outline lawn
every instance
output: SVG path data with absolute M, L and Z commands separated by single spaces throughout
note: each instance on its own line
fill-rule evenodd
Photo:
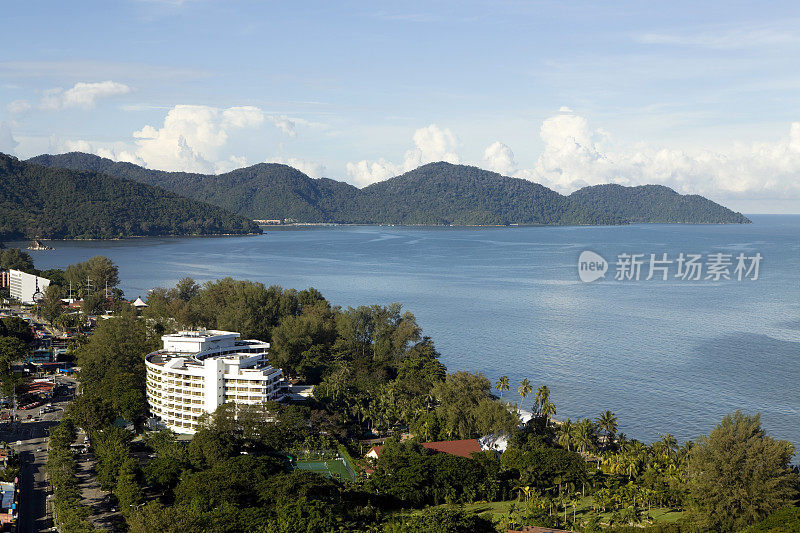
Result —
M 489 513 L 496 519 L 507 516 L 512 505 L 516 505 L 519 508 L 523 508 L 525 504 L 516 500 L 508 500 L 510 501 L 492 502 L 482 502 L 463 505 L 464 511 L 475 513 Z M 684 515 L 683 511 L 678 511 L 668 508 L 654 508 L 649 511 L 649 515 L 652 516 L 654 523 L 671 523 L 676 521 Z M 584 516 L 592 511 L 592 498 L 588 496 L 577 501 L 576 518 L 579 520 Z M 611 512 L 600 513 L 600 518 L 601 522 L 608 522 L 612 514 Z M 572 516 L 572 507 L 570 506 L 568 510 L 568 514 L 571 519 Z M 563 517 L 563 508 L 559 513 Z M 444 504 L 439 507 L 446 507 L 448 504 Z M 642 514 L 647 515 L 647 510 Z M 417 513 L 420 511 L 415 511 L 412 513 Z

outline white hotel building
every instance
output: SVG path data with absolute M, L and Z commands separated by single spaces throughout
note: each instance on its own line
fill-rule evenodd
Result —
M 10 296 L 15 299 L 24 304 L 33 304 L 43 297 L 45 289 L 49 286 L 50 280 L 17 270 L 9 269 L 9 282 Z
M 147 372 L 147 398 L 151 414 L 167 427 L 177 433 L 192 434 L 196 431 L 198 418 L 205 413 L 212 413 L 223 403 L 257 404 L 266 401 L 280 401 L 286 392 L 287 385 L 280 370 L 269 365 L 266 358 L 270 343 L 254 340 L 239 340 L 240 333 L 214 330 L 196 331 L 186 331 L 162 336 L 163 349 L 149 354 L 145 360 Z

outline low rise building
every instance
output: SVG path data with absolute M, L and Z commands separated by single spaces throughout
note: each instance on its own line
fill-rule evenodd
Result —
M 151 415 L 176 433 L 193 434 L 197 428 L 198 419 L 205 413 L 212 413 L 221 405 L 228 402 L 243 404 L 256 404 L 268 401 L 281 401 L 286 393 L 287 385 L 281 370 L 270 366 L 267 359 L 269 343 L 256 340 L 239 340 L 240 333 L 214 330 L 188 331 L 162 336 L 163 349 L 149 354 L 145 360 L 147 372 L 147 399 Z
M 443 453 L 468 458 L 472 458 L 473 454 L 483 452 L 477 439 L 465 439 L 461 440 L 441 441 L 420 443 L 422 447 L 433 453 Z M 371 448 L 365 455 L 366 457 L 378 460 L 383 446 L 377 445 Z
M 13 531 L 16 523 L 17 517 L 18 491 L 14 482 L 0 482 L 0 527 L 8 530 Z
M 49 279 L 26 273 L 18 270 L 9 269 L 9 292 L 11 297 L 24 304 L 34 304 L 44 296 L 44 292 L 50 283 Z

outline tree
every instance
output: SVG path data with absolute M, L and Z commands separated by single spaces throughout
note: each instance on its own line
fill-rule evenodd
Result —
M 575 427 L 574 442 L 577 451 L 582 452 L 586 452 L 594 448 L 595 439 L 594 426 L 590 419 L 586 418 L 577 423 Z
M 605 410 L 596 419 L 598 429 L 602 430 L 604 433 L 604 443 L 606 447 L 611 444 L 618 429 L 618 420 L 615 414 L 609 410 Z
M 790 442 L 770 438 L 761 427 L 759 414 L 748 416 L 739 411 L 725 417 L 708 436 L 702 436 L 690 453 L 688 465 L 688 481 L 690 494 L 711 529 L 718 531 L 732 531 L 737 530 L 764 518 L 769 514 L 791 503 L 797 496 L 798 474 L 791 468 L 790 461 L 795 452 Z
M 510 382 L 508 376 L 503 375 L 499 378 L 495 385 L 496 390 L 500 391 L 500 398 L 502 402 L 502 396 L 504 391 L 508 391 L 510 388 Z
M 551 418 L 557 414 L 555 405 L 551 401 L 547 401 L 542 404 L 541 409 L 541 415 L 545 418 L 548 423 Z
M 518 388 L 517 391 L 522 398 L 521 407 L 525 400 L 529 396 L 532 391 L 532 387 L 528 379 L 523 379 Z
M 545 404 L 549 402 L 550 397 L 550 393 L 549 388 L 545 385 L 541 385 L 538 389 L 536 395 L 536 403 L 538 411 L 541 413 L 543 408 Z
M 14 269 L 29 273 L 35 273 L 34 263 L 31 257 L 28 253 L 17 248 L 8 248 L 10 249 L 0 250 L 0 269 L 5 270 Z
M 51 284 L 44 290 L 44 297 L 40 303 L 39 301 L 39 314 L 45 318 L 52 325 L 63 312 L 63 305 L 61 300 L 64 296 L 64 291 L 59 285 Z
M 464 439 L 479 436 L 476 414 L 478 406 L 485 400 L 490 400 L 491 383 L 482 373 L 474 374 L 462 371 L 447 375 L 445 381 L 437 383 L 433 388 L 433 394 L 439 403 L 436 409 L 436 413 L 441 423 L 442 430 L 448 438 Z
M 126 514 L 131 513 L 134 507 L 142 503 L 144 499 L 144 494 L 139 484 L 138 477 L 140 472 L 137 459 L 129 456 L 123 462 L 119 470 L 115 487 L 113 491 L 119 502 L 122 511 Z
M 0 376 L 6 376 L 10 371 L 13 363 L 24 359 L 28 352 L 28 345 L 16 337 L 8 336 L 0 337 Z
M 12 316 L 2 318 L 3 325 L 5 326 L 5 335 L 16 337 L 26 343 L 33 341 L 34 335 L 30 325 L 27 321 L 19 317 Z
M 574 426 L 571 420 L 568 418 L 560 424 L 557 430 L 558 442 L 561 446 L 567 448 L 565 449 L 570 450 L 573 443 Z
M 145 373 L 144 357 L 158 347 L 158 342 L 147 329 L 145 323 L 130 312 L 124 311 L 112 320 L 101 321 L 87 343 L 77 350 L 78 363 L 81 367 L 82 386 L 84 394 L 90 394 L 99 397 L 111 406 L 117 416 L 125 416 L 130 422 L 144 416 L 147 407 L 144 401 Z

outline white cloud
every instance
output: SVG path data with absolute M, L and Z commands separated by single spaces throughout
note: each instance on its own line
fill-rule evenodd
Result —
M 180 105 L 174 107 L 167 113 L 163 125 L 158 128 L 148 125 L 133 134 L 136 139 L 136 155 L 149 167 L 163 170 L 201 172 L 227 171 L 233 165 L 240 165 L 244 160 L 240 156 L 220 162 L 220 151 L 227 143 L 231 130 L 256 127 L 263 123 L 264 115 L 258 107 L 233 107 L 222 110 L 208 106 Z
M 25 113 L 31 109 L 30 103 L 26 100 L 15 100 L 6 105 L 6 109 L 10 115 L 20 115 Z
M 512 150 L 504 144 L 497 141 L 485 149 L 483 160 L 489 170 L 508 176 L 512 175 L 517 169 L 517 165 Z
M 207 173 L 222 173 L 247 165 L 245 156 L 220 154 L 228 143 L 230 133 L 242 129 L 259 127 L 265 119 L 260 108 L 249 106 L 232 107 L 225 109 L 192 105 L 179 105 L 170 109 L 160 127 L 146 125 L 133 133 L 134 143 L 119 143 L 107 144 L 93 143 L 83 140 L 68 140 L 50 139 L 51 150 L 57 152 L 79 151 L 92 153 L 118 161 L 124 161 L 159 170 Z
M 737 143 L 722 151 L 701 150 L 690 152 L 654 146 L 643 142 L 632 144 L 615 143 L 609 134 L 600 129 L 592 129 L 585 118 L 570 113 L 562 114 L 544 120 L 539 134 L 546 145 L 534 166 L 527 169 L 515 169 L 512 151 L 497 141 L 487 148 L 484 159 L 489 166 L 505 166 L 511 175 L 542 183 L 563 193 L 568 193 L 580 187 L 612 182 L 626 185 L 663 184 L 685 194 L 698 194 L 720 198 L 800 198 L 800 122 L 792 123 L 787 137 L 775 142 L 761 142 L 750 145 Z
M 281 157 L 274 157 L 267 160 L 268 163 L 278 163 L 290 166 L 304 173 L 312 178 L 317 178 L 324 177 L 326 172 L 326 168 L 324 164 L 320 162 L 307 160 L 291 157 L 287 158 Z
M 372 161 L 364 160 L 357 162 L 348 162 L 346 165 L 346 171 L 356 186 L 365 186 L 377 182 L 382 181 L 395 176 L 402 172 L 402 167 L 389 162 L 381 158 L 377 161 Z
M 48 110 L 58 110 L 70 108 L 76 108 L 89 109 L 95 106 L 97 101 L 101 99 L 126 94 L 131 91 L 130 87 L 124 84 L 108 80 L 107 81 L 90 83 L 84 82 L 78 82 L 71 88 L 65 91 L 60 88 L 53 89 L 46 91 L 40 104 L 40 108 Z
M 19 143 L 15 139 L 12 133 L 10 125 L 5 122 L 0 122 L 0 152 L 8 154 L 14 154 Z
M 279 116 L 273 115 L 269 117 L 269 118 L 273 125 L 284 133 L 288 136 L 293 138 L 296 137 L 296 122 L 292 120 L 285 116 Z
M 402 164 L 396 164 L 381 158 L 376 161 L 363 160 L 358 162 L 350 162 L 346 164 L 347 173 L 357 185 L 362 186 L 381 181 L 431 162 L 444 161 L 452 163 L 460 163 L 460 158 L 455 151 L 458 146 L 457 138 L 448 128 L 442 129 L 434 124 L 416 130 L 413 136 L 414 148 L 407 151 Z

